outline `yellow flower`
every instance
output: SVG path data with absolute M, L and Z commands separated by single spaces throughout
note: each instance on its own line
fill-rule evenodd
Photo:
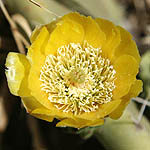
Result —
M 20 96 L 27 111 L 34 116 L 51 122 L 55 118 L 61 121 L 55 126 L 68 126 L 78 128 L 89 126 L 95 126 L 103 124 L 104 118 L 108 116 L 114 119 L 119 118 L 132 97 L 136 97 L 142 90 L 142 82 L 135 79 L 139 69 L 140 57 L 136 45 L 129 32 L 119 26 L 115 26 L 112 22 L 99 18 L 93 19 L 89 17 L 82 16 L 78 13 L 70 13 L 52 22 L 35 29 L 31 37 L 31 45 L 28 49 L 27 57 L 26 55 L 11 52 L 7 55 L 6 65 L 7 69 L 6 72 L 9 88 L 12 94 Z

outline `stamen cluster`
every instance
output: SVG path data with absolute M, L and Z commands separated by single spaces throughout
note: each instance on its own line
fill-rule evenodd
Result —
M 114 80 L 115 82 L 115 70 L 111 64 L 109 59 L 104 58 L 101 56 L 102 50 L 99 48 L 95 48 L 90 45 L 86 42 L 82 45 L 73 43 L 60 47 L 57 51 L 57 56 L 52 55 L 48 55 L 46 58 L 45 63 L 42 67 L 39 80 L 41 81 L 41 90 L 45 91 L 48 95 L 48 98 L 53 105 L 64 112 L 71 112 L 76 115 L 81 113 L 86 112 L 96 111 L 101 104 L 107 103 L 112 100 L 112 92 L 115 87 Z

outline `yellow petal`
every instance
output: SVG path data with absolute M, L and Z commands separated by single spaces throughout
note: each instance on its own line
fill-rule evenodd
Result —
M 51 113 L 54 113 L 50 110 L 42 107 L 38 107 L 40 108 L 35 109 L 30 113 L 33 114 L 45 114 L 49 116 L 52 115 L 50 116 L 54 115 Z
M 98 110 L 91 112 L 87 113 L 89 112 L 86 112 L 82 114 L 75 116 L 78 118 L 88 120 L 96 120 L 100 118 L 103 118 L 108 115 L 117 108 L 121 101 L 120 99 L 116 100 L 113 100 L 105 104 L 100 105 L 98 109 Z
M 31 68 L 29 74 L 28 81 L 29 85 L 28 86 L 31 91 L 31 94 L 39 103 L 48 108 L 51 106 L 50 102 L 47 97 L 47 94 L 41 90 L 41 83 L 39 79 L 40 75 L 40 71 L 42 67 L 45 62 L 45 57 L 44 52 L 46 44 L 48 41 L 49 36 L 49 32 L 48 32 L 46 27 L 42 27 L 42 28 L 39 34 L 36 38 L 36 39 L 32 44 L 28 51 L 28 55 L 27 56 L 29 59 L 31 64 Z
M 42 107 L 40 107 L 36 109 L 31 112 L 31 115 L 37 118 L 48 121 L 48 122 L 52 122 L 54 118 L 54 116 L 52 116 L 49 112 L 51 111 L 47 109 Z
M 57 23 L 57 26 L 53 32 L 51 33 L 50 38 L 48 42 L 48 45 L 46 47 L 45 54 L 47 55 L 52 54 L 56 55 L 57 51 L 57 49 L 61 47 L 62 46 L 67 45 L 71 43 L 82 43 L 84 35 L 84 31 L 82 26 L 78 23 L 70 19 L 71 20 L 64 20 L 62 19 L 61 21 Z
M 31 64 L 33 64 L 33 63 L 37 65 L 38 67 L 38 62 L 40 65 L 41 56 L 42 58 L 45 50 L 45 47 L 47 44 L 49 37 L 49 33 L 46 27 L 42 27 L 41 31 L 40 32 L 37 36 L 36 39 L 29 48 L 28 51 L 27 56 Z
M 122 115 L 125 108 L 126 108 L 130 101 L 129 101 L 125 103 L 124 104 L 123 100 L 116 110 L 112 112 L 109 116 L 111 119 L 116 119 L 116 120 L 120 118 Z
M 48 116 L 44 114 L 45 115 L 37 114 L 33 114 L 35 115 L 31 115 L 39 119 L 45 120 L 46 121 L 51 122 L 55 119 L 51 116 Z
M 122 97 L 128 93 L 131 86 L 135 80 L 136 79 L 136 75 L 138 72 L 139 65 L 138 64 L 134 57 L 133 57 L 129 55 L 123 55 L 121 56 L 115 61 L 113 65 L 115 70 L 116 70 L 116 78 L 115 83 L 116 87 L 113 92 L 113 99 L 117 99 Z
M 31 69 L 29 76 L 29 81 L 28 79 L 29 84 L 29 88 L 31 91 L 31 95 L 41 104 L 45 107 L 49 109 L 50 107 L 51 109 L 51 105 L 52 105 L 50 101 L 48 99 L 48 94 L 44 91 L 41 90 L 41 84 L 42 84 L 40 80 L 39 79 L 39 74 L 35 72 L 35 71 Z
M 36 98 L 39 102 L 39 103 L 47 105 L 49 103 L 48 99 L 45 103 L 43 98 L 44 97 L 46 97 L 47 100 L 47 96 L 45 96 L 45 93 L 41 91 L 40 84 L 41 86 L 40 80 L 39 82 L 40 71 L 42 67 L 45 62 L 45 56 L 43 55 L 45 48 L 45 46 L 48 40 L 49 36 L 49 34 L 46 28 L 47 27 L 43 27 L 40 32 L 36 38 L 36 39 L 32 44 L 28 50 L 28 52 L 27 56 L 30 61 L 31 67 L 29 74 L 28 82 L 29 84 L 28 86 L 31 91 L 31 95 Z M 43 99 L 43 100 L 41 103 L 39 99 L 39 98 Z
M 69 127 L 80 128 L 92 126 L 98 126 L 103 124 L 104 122 L 104 120 L 100 119 L 98 119 L 93 121 L 89 121 L 81 119 L 79 120 L 80 119 L 77 120 L 69 119 L 65 119 L 63 120 L 56 124 L 58 125 L 55 126 L 60 127 L 64 127 L 68 126 Z
M 114 56 L 112 61 L 115 61 L 119 56 L 127 54 L 128 55 L 130 55 L 134 57 L 138 63 L 139 65 L 140 61 L 140 57 L 139 52 L 137 48 L 136 44 L 132 39 L 132 37 L 130 33 L 121 27 L 118 26 L 117 28 L 120 30 L 121 36 L 121 41 L 119 45 L 115 50 Z
M 119 45 L 121 40 L 120 36 L 120 32 L 118 28 L 111 22 L 107 20 L 100 18 L 96 18 L 96 21 L 100 27 L 103 32 L 105 33 L 106 37 L 106 41 L 102 48 L 103 53 L 105 53 L 107 58 L 111 59 L 113 57 L 114 53 L 114 51 L 118 45 Z
M 113 111 L 109 116 L 111 117 L 109 118 L 116 119 L 120 118 L 124 110 L 129 103 L 131 98 L 138 96 L 139 94 L 142 90 L 142 88 L 143 84 L 141 80 L 136 80 L 133 85 L 132 85 L 128 94 L 123 97 L 121 102 L 120 104 L 115 111 Z
M 42 28 L 42 26 L 36 26 L 31 35 L 30 40 L 32 44 L 38 36 Z
M 99 126 L 104 124 L 104 120 L 102 119 L 98 119 L 94 121 L 93 121 L 86 125 L 92 127 Z
M 50 34 L 56 27 L 56 23 L 60 20 L 58 19 L 56 20 L 51 22 L 51 23 L 44 25 L 40 25 L 36 26 L 31 35 L 30 39 L 31 43 L 33 43 L 40 33 L 43 27 L 46 27 L 49 33 Z
M 132 75 L 128 75 L 124 76 L 121 75 L 116 77 L 118 78 L 115 80 L 115 86 L 116 86 L 114 90 L 113 91 L 113 99 L 117 99 L 122 97 L 128 93 L 130 89 L 131 86 L 136 79 L 136 77 Z
M 25 55 L 17 53 L 11 52 L 10 52 L 7 57 L 6 62 L 6 64 L 5 64 L 8 69 L 6 70 L 6 74 L 9 88 L 12 94 L 16 95 L 16 96 L 20 95 L 18 96 L 26 96 L 30 95 L 30 92 L 28 88 L 27 87 L 28 85 L 27 78 L 30 66 L 28 60 L 27 60 Z
M 98 47 L 102 47 L 102 46 L 105 42 L 106 41 L 106 37 L 104 33 L 99 27 L 95 20 L 90 17 L 91 16 L 87 17 L 83 16 L 76 12 L 72 13 L 71 13 L 64 16 L 63 17 L 64 20 L 70 20 L 70 19 L 76 22 L 81 25 L 82 25 L 82 26 L 84 29 L 84 40 L 88 42 L 91 45 L 96 48 Z
M 113 65 L 115 70 L 116 70 L 116 74 L 119 75 L 134 75 L 134 76 L 138 73 L 139 67 L 139 66 L 135 58 L 129 55 L 123 55 L 121 56 L 115 61 Z
M 136 97 L 142 92 L 143 88 L 142 89 L 143 85 L 143 82 L 140 80 L 136 80 L 131 87 L 129 92 L 125 97 L 124 95 L 123 99 L 129 99 L 135 97 Z
M 30 96 L 31 97 L 22 97 L 21 99 L 24 106 L 28 113 L 29 113 L 38 108 L 44 108 L 44 106 L 39 103 L 35 98 Z
M 65 118 L 69 118 L 73 119 L 76 117 L 70 112 L 66 113 L 60 110 L 55 107 L 51 106 L 49 109 L 41 107 L 38 108 L 32 111 L 31 113 L 35 115 L 38 114 L 45 114 L 49 116 L 52 116 L 60 120 Z

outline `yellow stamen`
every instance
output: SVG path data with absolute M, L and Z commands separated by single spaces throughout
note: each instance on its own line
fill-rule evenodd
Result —
M 107 103 L 112 100 L 112 92 L 115 87 L 114 83 L 115 77 L 115 71 L 110 63 L 110 59 L 106 59 L 101 56 L 101 52 L 102 52 L 100 48 L 94 48 L 86 42 L 82 46 L 79 44 L 71 43 L 67 45 L 60 47 L 57 52 L 57 56 L 52 55 L 48 55 L 43 66 L 41 70 L 40 78 L 41 84 L 41 90 L 45 91 L 48 95 L 48 98 L 54 105 L 56 107 L 64 112 L 71 112 L 75 114 L 75 115 L 80 114 L 83 112 L 97 111 L 95 110 L 102 104 Z

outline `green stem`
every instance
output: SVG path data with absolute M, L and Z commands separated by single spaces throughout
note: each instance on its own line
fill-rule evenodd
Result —
M 99 141 L 103 144 L 107 150 L 150 150 L 150 124 L 146 118 L 144 116 L 142 119 L 140 123 L 139 124 L 135 124 L 134 121 L 136 117 L 137 119 L 138 114 L 138 110 L 135 105 L 134 102 L 132 102 L 127 109 L 124 114 L 120 119 L 115 121 L 110 119 L 107 119 L 103 127 L 95 131 L 95 135 L 98 140 Z

